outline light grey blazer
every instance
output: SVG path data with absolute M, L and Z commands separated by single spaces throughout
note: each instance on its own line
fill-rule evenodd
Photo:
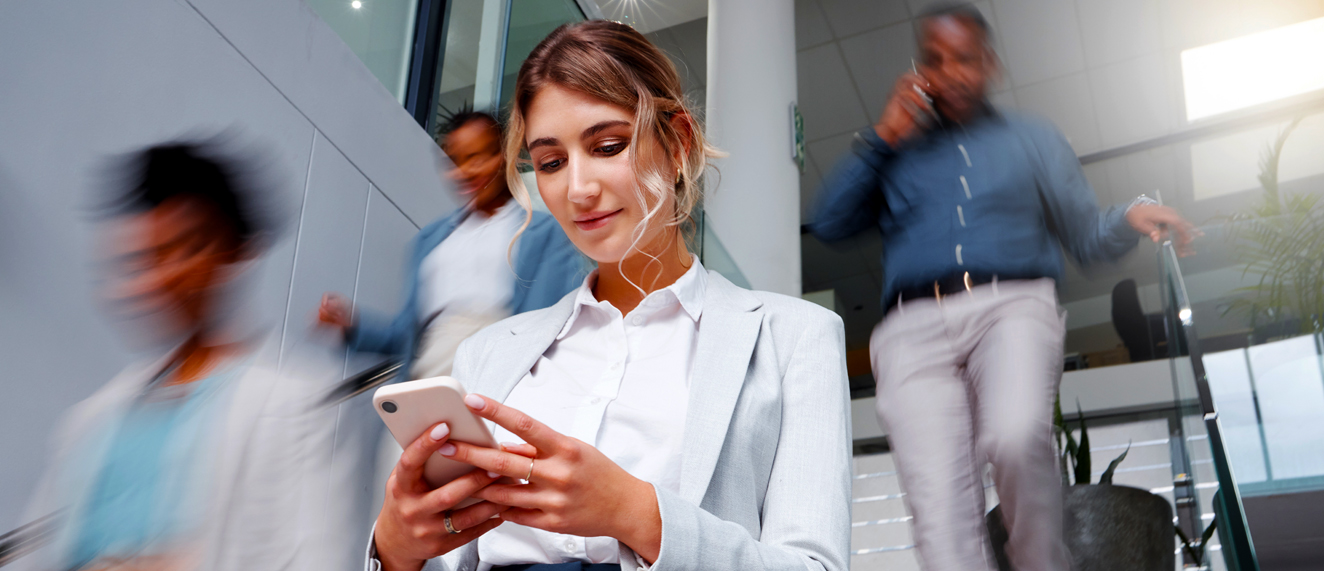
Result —
M 679 493 L 656 487 L 662 522 L 662 545 L 654 570 L 739 569 L 788 570 L 847 570 L 849 561 L 850 441 L 848 386 L 844 355 L 844 330 L 840 317 L 812 303 L 778 294 L 743 290 L 710 270 L 690 384 Z M 453 373 L 470 391 L 503 401 L 549 347 L 572 313 L 575 291 L 552 307 L 511 317 L 481 331 L 459 347 Z M 476 541 L 428 563 L 427 569 L 473 571 L 478 566 Z

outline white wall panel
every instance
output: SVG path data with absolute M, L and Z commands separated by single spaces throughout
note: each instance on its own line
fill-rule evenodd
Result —
M 342 40 L 301 0 L 188 0 L 230 42 L 372 182 L 396 203 L 414 223 L 422 225 L 454 208 L 458 203 L 438 176 L 438 167 L 444 160 L 439 149 Z
M 328 335 L 314 333 L 312 316 L 316 311 L 323 293 L 328 291 L 337 292 L 349 299 L 353 298 L 369 190 L 368 181 L 320 134 L 315 141 L 297 237 L 297 244 L 282 342 L 283 351 L 289 351 L 299 344 L 326 342 Z M 335 367 L 338 371 L 343 369 L 343 358 Z

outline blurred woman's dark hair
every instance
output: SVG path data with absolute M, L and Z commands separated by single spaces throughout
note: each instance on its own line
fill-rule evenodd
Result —
M 496 117 L 486 112 L 474 110 L 470 104 L 466 103 L 455 110 L 451 111 L 443 107 L 443 112 L 440 117 L 441 121 L 437 128 L 437 139 L 440 144 L 445 136 L 474 121 L 481 121 L 488 125 L 496 130 L 498 137 L 502 135 L 502 124 Z
M 242 169 L 239 161 L 220 154 L 215 143 L 193 143 L 173 142 L 152 146 L 132 154 L 121 165 L 120 187 L 107 205 L 108 214 L 120 214 L 150 211 L 165 203 L 178 199 L 193 200 L 211 209 L 237 248 L 262 249 L 276 232 L 274 216 L 259 204 L 266 202 L 255 187 L 250 167 Z

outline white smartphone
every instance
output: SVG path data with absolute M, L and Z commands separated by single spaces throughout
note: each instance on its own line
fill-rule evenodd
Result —
M 476 416 L 462 401 L 466 393 L 462 385 L 452 377 L 435 377 L 384 386 L 375 391 L 373 399 L 374 407 L 400 446 L 406 448 L 430 428 L 440 422 L 446 422 L 450 429 L 449 440 L 497 449 L 497 443 L 481 417 Z M 474 466 L 446 458 L 438 454 L 432 454 L 427 461 L 424 470 L 425 481 L 435 489 L 473 470 Z M 478 501 L 466 500 L 460 507 Z

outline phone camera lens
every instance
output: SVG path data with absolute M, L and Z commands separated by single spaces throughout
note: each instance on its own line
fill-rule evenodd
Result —
M 388 413 L 395 413 L 398 409 L 397 405 L 393 402 L 390 401 L 386 401 L 381 404 L 381 408 Z

